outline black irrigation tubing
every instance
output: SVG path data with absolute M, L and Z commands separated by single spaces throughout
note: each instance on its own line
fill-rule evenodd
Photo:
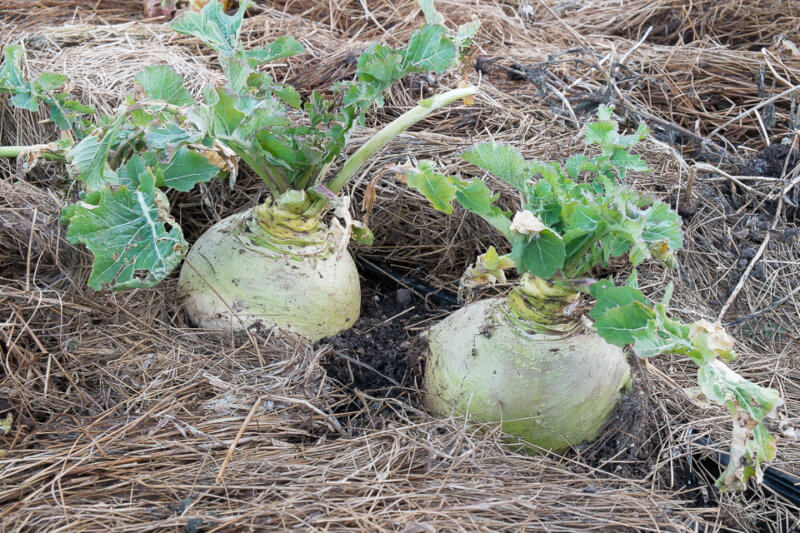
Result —
M 433 300 L 437 305 L 451 307 L 460 306 L 457 296 L 453 293 L 442 289 L 437 289 L 430 285 L 422 281 L 409 276 L 395 272 L 388 268 L 377 265 L 361 257 L 356 257 L 357 266 L 361 269 L 363 273 L 369 277 L 376 278 L 384 282 L 392 282 L 397 285 L 401 285 L 414 292 L 424 300 Z
M 791 502 L 796 506 L 800 507 L 800 480 L 792 476 L 769 467 L 766 467 L 763 472 L 763 485 L 778 495 Z M 699 437 L 692 442 L 713 449 L 712 458 L 718 466 L 721 466 L 720 470 L 724 469 L 729 464 L 729 454 L 720 450 L 718 445 L 706 437 Z

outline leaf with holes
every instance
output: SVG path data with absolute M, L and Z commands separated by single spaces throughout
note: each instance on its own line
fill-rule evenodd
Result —
M 96 290 L 109 289 L 118 290 L 153 286 L 163 279 L 180 263 L 188 248 L 187 244 L 179 227 L 169 215 L 169 204 L 165 195 L 153 187 L 152 176 L 149 183 L 144 183 L 136 190 L 122 186 L 116 189 L 106 188 L 99 192 L 88 195 L 86 199 L 70 209 L 69 226 L 67 237 L 70 242 L 84 244 L 95 256 L 88 285 Z

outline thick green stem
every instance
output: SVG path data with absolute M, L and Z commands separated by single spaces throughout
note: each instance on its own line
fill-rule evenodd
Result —
M 20 146 L 0 146 L 0 157 L 5 158 L 15 158 L 25 153 L 34 151 L 41 151 L 39 156 L 44 159 L 63 162 L 65 159 L 63 148 L 56 148 L 48 144 L 41 144 L 43 145 Z
M 223 142 L 230 148 L 262 179 L 269 189 L 272 196 L 276 198 L 288 189 L 288 183 L 282 177 L 275 174 L 266 162 L 260 160 L 256 157 L 252 157 L 245 146 L 231 139 L 224 139 Z
M 488 214 L 480 214 L 479 216 L 505 237 L 510 240 L 511 236 L 511 232 L 510 228 L 511 222 L 505 215 L 500 214 L 496 215 Z
M 369 158 L 404 131 L 432 113 L 457 100 L 473 95 L 477 92 L 477 87 L 467 87 L 455 89 L 422 101 L 414 108 L 408 111 L 387 125 L 379 131 L 365 144 L 346 160 L 342 168 L 328 185 L 330 190 L 337 194 L 345 185 L 348 181 Z M 305 214 L 312 216 L 317 214 L 326 206 L 326 200 L 318 199 Z

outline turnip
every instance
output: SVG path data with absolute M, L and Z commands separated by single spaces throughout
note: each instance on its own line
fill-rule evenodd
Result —
M 718 482 L 722 486 L 742 486 L 752 476 L 761 481 L 761 463 L 775 457 L 775 440 L 769 429 L 792 437 L 795 432 L 784 424 L 779 408 L 784 404 L 776 391 L 748 382 L 724 364 L 734 357 L 732 337 L 718 324 L 701 321 L 685 326 L 666 314 L 673 287 L 667 287 L 660 303 L 651 302 L 637 286 L 635 269 L 624 285 L 589 277 L 601 266 L 607 266 L 612 258 L 626 256 L 634 267 L 651 258 L 675 265 L 673 251 L 680 247 L 682 238 L 678 216 L 664 203 L 651 201 L 619 184 L 629 170 L 646 171 L 646 163 L 628 150 L 648 134 L 644 126 L 632 135 L 621 135 L 608 107 L 601 106 L 597 121 L 586 125 L 586 143 L 600 145 L 598 157 L 574 156 L 562 165 L 527 160 L 513 147 L 495 143 L 477 144 L 462 157 L 517 189 L 524 204 L 513 215 L 495 206 L 496 198 L 482 180 L 465 181 L 437 173 L 433 163 L 424 161 L 407 173 L 407 184 L 423 193 L 438 210 L 450 213 L 453 200 L 490 223 L 511 245 L 511 254 L 500 256 L 492 246 L 461 279 L 466 286 L 506 281 L 504 270 L 515 267 L 521 276 L 507 296 L 470 303 L 430 329 L 424 384 L 427 408 L 437 416 L 468 415 L 474 422 L 501 424 L 504 431 L 532 450 L 549 449 L 558 452 L 595 438 L 632 380 L 623 347 L 629 344 L 640 358 L 665 353 L 680 353 L 697 362 L 700 389 L 708 398 L 727 408 L 735 419 L 730 463 Z
M 238 36 L 249 1 L 242 1 L 235 15 L 226 15 L 217 0 L 210 1 L 199 13 L 185 12 L 170 25 L 176 32 L 196 37 L 215 51 L 228 83 L 223 87 L 207 87 L 198 103 L 184 87 L 184 80 L 168 66 L 147 67 L 137 78 L 140 94 L 128 96 L 115 116 L 86 119 L 94 111 L 70 100 L 60 89 L 66 79 L 49 72 L 30 82 L 21 73 L 22 48 L 8 45 L 0 72 L 0 92 L 11 93 L 11 104 L 34 111 L 41 105 L 50 109 L 51 119 L 67 134 L 64 142 L 53 146 L 0 148 L 0 156 L 56 157 L 66 161 L 74 177 L 84 185 L 81 201 L 65 208 L 64 219 L 69 223 L 68 240 L 86 245 L 95 256 L 89 287 L 116 289 L 147 287 L 159 282 L 179 264 L 189 249 L 177 222 L 171 218 L 165 189 L 188 191 L 197 184 L 227 173 L 233 186 L 240 160 L 263 180 L 270 194 L 263 204 L 218 222 L 194 244 L 181 269 L 178 292 L 191 322 L 203 327 L 242 329 L 257 325 L 280 326 L 314 341 L 351 326 L 360 315 L 360 287 L 354 263 L 346 248 L 350 237 L 369 243 L 371 232 L 349 216 L 348 197 L 337 195 L 368 159 L 406 129 L 450 103 L 475 93 L 475 87 L 459 88 L 428 98 L 381 129 L 333 172 L 355 126 L 364 123 L 366 111 L 382 102 L 386 90 L 409 73 L 442 73 L 457 64 L 480 26 L 474 20 L 450 32 L 430 0 L 419 0 L 427 24 L 411 33 L 408 44 L 398 51 L 380 43 L 370 46 L 359 56 L 356 79 L 336 85 L 337 103 L 314 91 L 304 102 L 293 87 L 277 83 L 258 67 L 268 62 L 297 54 L 304 49 L 291 37 L 281 37 L 263 49 L 243 49 Z M 338 217 L 329 222 L 325 215 L 331 211 Z

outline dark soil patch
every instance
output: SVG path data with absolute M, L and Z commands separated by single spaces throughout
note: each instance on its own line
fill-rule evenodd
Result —
M 652 403 L 636 376 L 632 390 L 624 395 L 619 405 L 606 423 L 599 440 L 586 446 L 585 454 L 589 456 L 592 466 L 629 478 L 643 477 L 657 460 L 656 454 L 658 445 L 656 428 L 651 427 L 657 423 L 650 414 L 653 410 Z
M 794 170 L 800 163 L 800 152 L 792 150 L 790 146 L 782 144 L 773 144 L 759 151 L 737 169 L 739 175 L 770 177 L 774 178 L 791 177 Z M 800 187 L 795 186 L 785 194 L 782 216 L 784 220 L 791 222 L 800 219 L 800 208 L 796 207 L 800 204 Z M 764 209 L 771 219 L 774 215 L 777 204 L 776 200 L 764 203 Z M 739 208 L 743 200 L 731 192 L 730 196 L 734 207 Z M 788 183 L 777 183 L 777 186 L 784 186 Z
M 800 162 L 800 153 L 791 150 L 790 146 L 782 144 L 773 144 L 756 153 L 750 160 L 739 166 L 738 171 L 739 175 L 752 176 L 758 176 L 780 178 L 783 174 L 785 166 L 787 176 Z M 787 163 L 787 156 L 789 159 Z
M 631 390 L 622 397 L 620 404 L 606 423 L 599 439 L 592 443 L 580 446 L 581 458 L 593 467 L 629 479 L 645 479 L 652 473 L 659 461 L 659 454 L 662 446 L 660 430 L 664 423 L 657 415 L 660 411 L 651 394 L 648 394 L 638 371 L 634 368 L 633 372 L 634 384 Z M 658 475 L 663 476 L 659 485 L 681 492 L 686 500 L 695 499 L 694 504 L 700 506 L 709 503 L 703 499 L 702 487 L 710 484 L 705 480 L 699 480 L 692 472 L 688 460 L 679 460 L 674 462 L 671 470 L 662 468 Z
M 419 335 L 446 311 L 442 308 L 426 302 L 413 292 L 390 281 L 379 282 L 369 278 L 362 281 L 362 307 L 361 316 L 354 327 L 335 336 L 322 340 L 332 348 L 321 363 L 329 376 L 349 388 L 380 396 L 397 396 L 408 390 L 415 390 L 420 382 L 425 343 Z

